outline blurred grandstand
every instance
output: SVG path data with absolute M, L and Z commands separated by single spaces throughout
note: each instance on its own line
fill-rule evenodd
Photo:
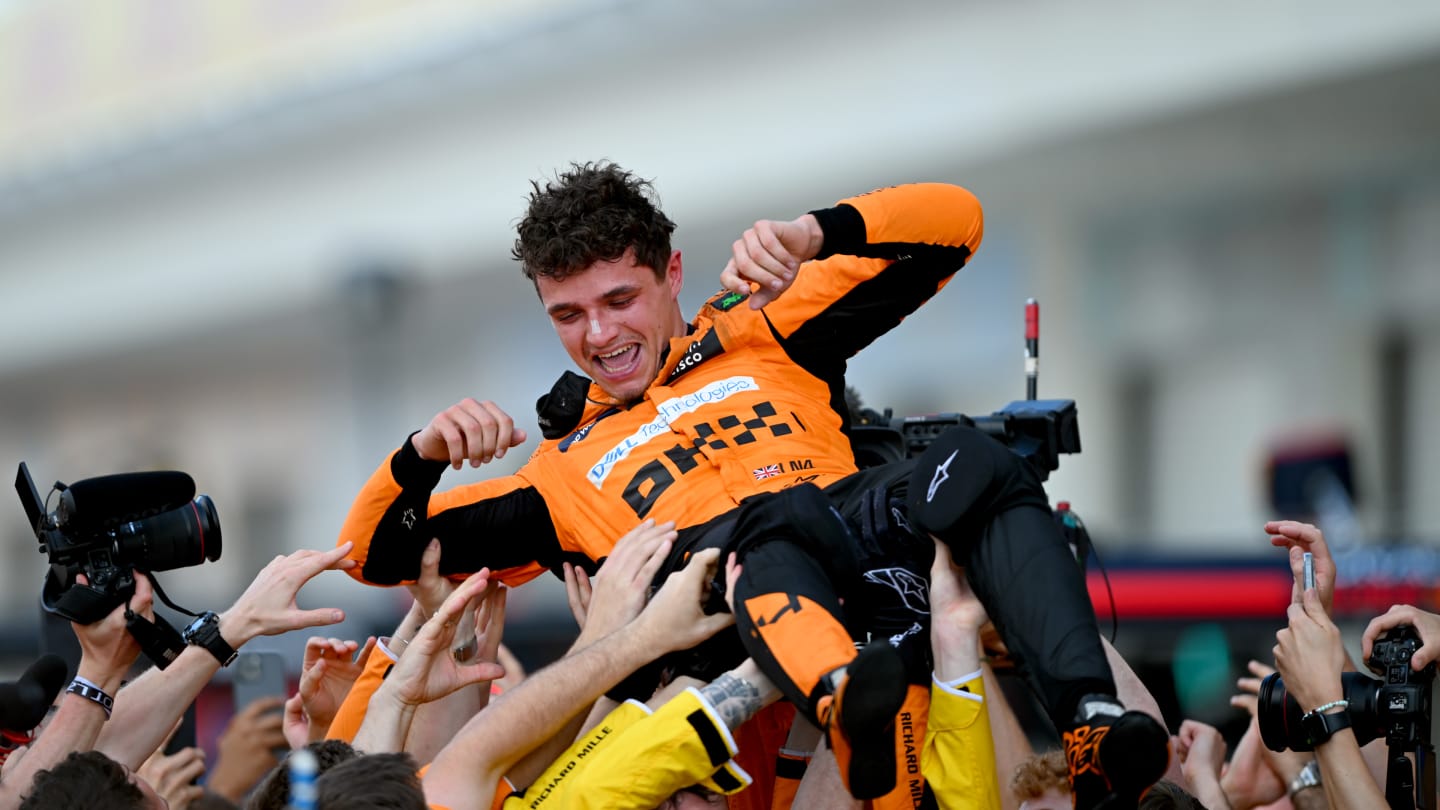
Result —
M 1043 394 L 1078 400 L 1086 449 L 1051 478 L 1051 494 L 1077 503 L 1107 560 L 1127 656 L 1169 668 L 1181 623 L 1214 622 L 1223 656 L 1264 654 L 1285 606 L 1286 570 L 1259 528 L 1272 511 L 1274 448 L 1297 434 L 1339 436 L 1348 448 L 1353 506 L 1339 598 L 1355 621 L 1410 597 L 1435 610 L 1440 511 L 1431 508 L 1440 473 L 1440 277 L 1440 3 L 1169 4 L 1122 0 L 1087 3 L 667 2 L 224 0 L 8 0 L 0 9 L 0 468 L 23 461 L 64 481 L 131 469 L 184 468 L 217 503 L 227 539 L 224 560 L 165 578 L 182 605 L 221 607 L 276 552 L 331 545 L 350 499 L 380 458 L 440 408 L 467 394 L 495 400 L 526 424 L 534 401 L 566 364 L 507 250 L 529 181 L 571 161 L 608 157 L 656 181 L 688 261 L 690 306 L 712 291 L 731 239 L 756 218 L 790 216 L 870 185 L 931 178 L 968 185 L 987 206 L 987 244 L 946 293 L 852 364 L 852 383 L 898 413 L 945 410 L 983 413 L 1021 395 L 1019 302 L 1034 295 L 1046 306 Z M 32 658 L 42 562 L 14 499 L 0 510 L 0 656 Z M 570 630 L 559 585 L 545 581 L 512 597 L 510 642 L 535 664 Z M 334 575 L 312 586 L 349 610 L 351 638 L 384 629 L 400 604 Z

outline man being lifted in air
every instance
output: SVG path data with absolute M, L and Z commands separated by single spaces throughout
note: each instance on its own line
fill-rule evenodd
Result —
M 937 293 L 980 245 L 982 212 L 972 193 L 936 182 L 883 188 L 786 221 L 760 221 L 737 240 L 719 292 L 687 321 L 677 303 L 683 280 L 681 256 L 669 243 L 674 224 L 655 206 L 649 185 L 612 164 L 585 164 L 535 188 L 514 249 L 564 347 L 588 380 L 568 373 L 538 405 L 544 440 L 517 474 L 434 493 L 446 466 L 487 464 L 527 438 L 496 405 L 467 399 L 441 412 L 383 463 L 359 494 L 340 537 L 355 542 L 356 578 L 384 586 L 414 580 L 430 537 L 442 542 L 441 573 L 457 576 L 489 566 L 496 579 L 515 585 L 569 562 L 591 571 L 617 538 L 645 518 L 674 521 L 679 531 L 661 579 L 701 547 L 738 553 L 743 569 L 734 593 L 740 640 L 797 710 L 826 730 L 847 786 L 859 799 L 882 796 L 895 787 L 893 719 L 906 695 L 906 667 L 888 643 L 857 651 L 839 598 L 871 567 L 898 567 L 926 574 L 934 536 L 948 545 L 1010 648 L 1030 674 L 1066 744 L 1078 807 L 1132 807 L 1168 762 L 1168 735 L 1153 719 L 1120 708 L 1083 580 L 1051 517 L 1036 473 L 996 441 L 972 428 L 959 427 L 938 438 L 921 458 L 857 472 L 847 433 L 844 376 L 847 360 Z

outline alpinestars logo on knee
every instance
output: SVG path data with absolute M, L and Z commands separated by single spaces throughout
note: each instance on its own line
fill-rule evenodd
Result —
M 951 453 L 943 463 L 937 466 L 933 475 L 927 491 L 926 501 L 928 503 L 932 501 L 939 486 L 948 479 L 948 467 L 958 453 L 958 449 Z

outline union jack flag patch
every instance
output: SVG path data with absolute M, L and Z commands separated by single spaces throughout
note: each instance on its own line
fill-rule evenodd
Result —
M 752 471 L 755 480 L 759 481 L 780 475 L 782 471 L 780 464 L 773 464 Z

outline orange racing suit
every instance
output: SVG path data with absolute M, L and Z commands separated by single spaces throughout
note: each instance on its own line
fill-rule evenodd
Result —
M 433 494 L 447 463 L 425 461 L 407 440 L 373 475 L 355 501 L 339 541 L 354 541 L 352 576 L 371 584 L 395 584 L 417 578 L 421 553 L 432 536 L 442 543 L 441 573 L 456 577 L 488 566 L 499 580 L 514 586 L 567 561 L 593 572 L 617 539 L 646 517 L 675 521 L 682 535 L 675 552 L 693 549 L 696 535 L 727 534 L 741 500 L 807 483 L 823 488 L 857 472 L 847 432 L 844 380 L 847 359 L 898 323 L 942 288 L 980 245 L 983 218 L 977 201 L 967 190 L 944 184 L 917 184 L 877 190 L 814 213 L 825 237 L 821 253 L 801 267 L 791 288 L 762 310 L 752 310 L 740 294 L 721 292 L 701 307 L 685 336 L 672 339 L 660 371 L 639 402 L 611 405 L 599 386 L 590 385 L 583 412 L 572 430 L 546 438 L 518 473 Z M 761 641 L 776 652 L 767 671 L 788 696 L 811 714 L 818 676 L 854 657 L 854 648 L 833 604 L 821 602 L 822 614 L 807 610 L 808 620 Z M 752 610 L 773 611 L 768 594 L 756 599 Z M 798 581 L 818 581 L 796 569 Z M 801 561 L 781 555 L 779 566 Z
M 814 212 L 825 236 L 821 254 L 801 267 L 790 290 L 761 310 L 752 310 L 738 293 L 722 293 L 708 300 L 693 320 L 688 335 L 671 339 L 666 360 L 641 400 L 625 405 L 606 405 L 606 394 L 593 384 L 578 427 L 561 437 L 545 439 L 518 473 L 433 494 L 447 463 L 422 460 L 408 440 L 374 473 L 357 498 L 342 529 L 339 542 L 354 541 L 352 577 L 382 586 L 415 580 L 422 551 L 432 536 L 442 543 L 441 573 L 457 576 L 488 566 L 503 583 L 517 585 L 568 560 L 591 570 L 621 536 L 646 517 L 675 521 L 683 533 L 735 508 L 746 497 L 807 482 L 823 487 L 857 470 L 845 430 L 844 375 L 848 359 L 934 295 L 967 260 L 982 240 L 982 213 L 976 198 L 963 188 L 942 184 L 913 184 L 877 190 Z

